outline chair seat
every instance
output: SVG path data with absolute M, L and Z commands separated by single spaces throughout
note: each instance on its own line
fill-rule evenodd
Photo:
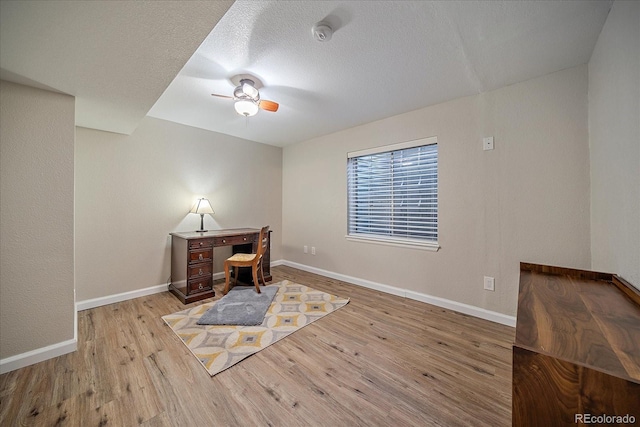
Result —
M 256 256 L 256 254 L 251 254 L 237 253 L 228 258 L 227 261 L 234 262 L 249 262 L 254 260 Z

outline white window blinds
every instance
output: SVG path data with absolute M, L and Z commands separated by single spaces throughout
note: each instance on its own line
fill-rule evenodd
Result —
M 348 188 L 348 233 L 350 237 L 362 236 L 393 240 L 438 242 L 438 152 L 437 139 L 433 137 L 425 139 L 364 151 L 349 153 L 347 170 Z

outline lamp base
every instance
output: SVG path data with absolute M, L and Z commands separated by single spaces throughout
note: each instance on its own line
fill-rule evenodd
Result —
M 201 228 L 200 230 L 196 230 L 196 232 L 206 232 L 209 230 L 204 230 L 204 222 L 203 224 L 204 218 L 204 214 L 200 214 L 201 218 Z

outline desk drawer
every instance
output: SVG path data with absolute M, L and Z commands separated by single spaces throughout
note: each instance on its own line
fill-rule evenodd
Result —
M 188 267 L 188 278 L 191 279 L 200 278 L 204 278 L 208 276 L 211 276 L 212 272 L 212 264 L 202 264 Z
M 241 244 L 252 243 L 256 236 L 255 234 L 245 234 L 247 235 L 242 235 L 219 237 L 215 237 L 214 242 L 216 246 L 232 245 Z
M 189 243 L 189 249 L 198 249 L 211 248 L 213 243 L 214 242 L 210 239 L 200 239 L 196 240 L 190 240 Z
M 207 249 L 198 249 L 189 251 L 189 264 L 194 264 L 198 263 L 211 262 L 212 260 L 213 251 L 212 247 Z
M 190 280 L 188 284 L 188 293 L 191 294 L 199 292 L 210 291 L 212 288 L 212 282 L 210 277 L 208 278 L 194 280 Z

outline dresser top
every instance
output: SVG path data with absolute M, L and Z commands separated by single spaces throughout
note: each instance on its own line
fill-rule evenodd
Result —
M 640 307 L 614 284 L 615 275 L 522 263 L 515 345 L 603 371 L 624 378 L 640 381 Z
M 185 239 L 196 239 L 214 237 L 227 237 L 246 234 L 252 234 L 259 233 L 261 229 L 247 228 L 238 228 L 234 229 L 209 230 L 205 232 L 192 231 L 186 232 L 176 232 L 170 233 L 170 235 Z

